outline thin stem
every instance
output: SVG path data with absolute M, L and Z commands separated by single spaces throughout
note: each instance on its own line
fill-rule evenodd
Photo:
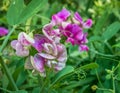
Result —
M 11 91 L 5 89 L 0 87 L 0 90 L 2 90 L 8 93 L 11 93 Z
M 5 72 L 5 73 L 7 76 L 14 89 L 17 91 L 18 89 L 10 73 L 7 66 L 4 62 L 2 57 L 0 55 L 0 62 Z
M 14 31 L 16 27 L 17 26 L 13 26 L 12 30 L 11 30 L 3 42 L 2 46 L 0 48 L 0 52 L 1 54 L 3 50 L 7 43 L 9 39 L 9 38 Z
M 11 30 L 3 42 L 2 46 L 0 48 L 0 61 L 2 62 L 0 62 L 5 72 L 5 73 L 7 76 L 14 89 L 17 91 L 18 89 L 12 77 L 12 75 L 11 75 L 7 66 L 4 62 L 2 56 L 2 52 L 5 46 L 6 46 L 9 39 L 9 38 L 14 31 L 16 27 L 17 26 L 13 26 L 12 30 Z
M 96 75 L 99 83 L 102 88 L 103 88 L 103 86 L 99 76 L 97 70 L 95 68 Z
M 113 88 L 113 93 L 115 93 L 115 83 L 114 72 L 113 71 L 112 76 Z
M 108 91 L 112 93 L 114 92 L 110 89 L 100 88 L 96 88 L 99 90 L 106 91 Z

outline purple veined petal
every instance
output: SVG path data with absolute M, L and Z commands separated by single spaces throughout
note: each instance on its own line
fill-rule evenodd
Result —
M 16 55 L 21 56 L 19 57 L 24 57 L 29 55 L 29 50 L 20 43 L 18 42 L 16 45 Z
M 87 45 L 80 45 L 79 47 L 79 51 L 88 51 L 89 49 Z
M 53 41 L 51 35 L 50 36 L 52 28 L 52 24 L 48 24 L 44 26 L 42 32 L 43 30 L 44 35 L 50 40 Z
M 25 35 L 24 37 L 25 33 L 24 32 L 20 32 L 22 33 L 19 33 L 18 37 L 18 41 L 23 45 L 25 46 L 29 46 L 30 44 L 30 42 L 26 40 Z
M 31 61 L 32 66 L 33 64 L 34 69 L 41 73 L 44 73 L 45 71 L 44 67 L 45 63 L 45 62 L 44 58 L 43 58 L 37 54 L 33 57 L 33 56 L 30 57 Z
M 8 34 L 8 29 L 4 28 L 5 27 L 0 27 L 0 36 L 4 36 Z
M 45 53 L 38 53 L 38 55 L 46 59 L 54 59 L 57 58 L 49 54 Z
M 43 46 L 45 42 L 48 42 L 47 38 L 43 35 L 37 34 L 34 36 L 35 43 L 31 45 L 39 52 L 41 52 L 42 51 L 44 47 Z
M 78 12 L 75 12 L 74 17 L 74 18 L 82 24 L 83 24 L 83 20 L 81 16 L 80 16 Z
M 61 62 L 64 62 L 64 64 L 67 60 L 67 54 L 66 47 L 63 45 L 61 44 L 57 46 L 58 51 L 58 55 L 57 58 L 58 56 L 57 60 Z
M 16 45 L 18 42 L 18 40 L 15 40 L 11 41 L 11 47 L 15 49 L 16 49 Z
M 44 45 L 44 52 L 49 53 L 47 54 L 52 54 L 56 56 L 57 54 L 57 50 L 56 43 L 52 42 L 48 42 L 50 43 L 44 43 L 43 47 Z
M 83 27 L 86 28 L 90 28 L 92 25 L 92 21 L 93 20 L 89 19 L 85 22 L 84 21 Z
M 73 45 L 75 45 L 75 40 L 73 38 L 69 38 L 69 36 L 66 41 L 68 43 L 69 42 Z
M 63 69 L 65 67 L 65 63 L 59 62 L 55 65 L 54 69 L 55 67 L 55 70 L 59 71 Z

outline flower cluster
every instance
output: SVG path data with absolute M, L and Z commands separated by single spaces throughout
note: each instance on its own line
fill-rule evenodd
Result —
M 33 48 L 37 50 L 37 52 L 34 56 L 30 56 L 26 63 L 26 65 L 25 67 L 29 69 L 34 69 L 34 70 L 39 72 L 41 75 L 45 75 L 45 67 L 49 67 L 55 70 L 56 71 L 58 71 L 64 68 L 66 63 L 67 58 L 67 54 L 65 46 L 60 42 L 62 36 L 66 37 L 66 42 L 68 42 L 72 44 L 73 45 L 78 45 L 80 51 L 88 51 L 88 46 L 87 48 L 86 44 L 88 41 L 86 37 L 87 37 L 87 33 L 86 33 L 82 31 L 86 28 L 90 28 L 92 25 L 92 20 L 90 19 L 88 19 L 85 23 L 77 11 L 73 17 L 71 17 L 71 13 L 67 10 L 65 8 L 58 12 L 58 13 L 53 15 L 50 23 L 45 25 L 42 29 L 43 35 L 41 34 L 35 34 L 33 37 L 33 38 L 26 34 L 27 33 L 22 32 L 19 34 L 18 39 L 11 42 L 11 46 L 16 50 L 16 53 L 17 55 L 22 57 L 30 55 L 29 54 L 29 47 L 32 46 Z

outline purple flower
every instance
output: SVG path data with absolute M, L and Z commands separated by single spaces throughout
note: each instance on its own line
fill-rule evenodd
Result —
M 58 13 L 53 15 L 52 18 L 52 19 L 51 23 L 55 25 L 61 24 L 61 22 L 66 21 L 69 16 L 70 16 L 70 12 L 64 8 L 65 9 L 63 9 L 59 12 Z
M 65 66 L 67 58 L 67 54 L 65 46 L 59 43 L 56 44 L 55 42 L 51 42 L 49 39 L 42 35 L 38 35 L 40 34 L 34 36 L 35 42 L 33 45 L 33 46 L 37 51 L 38 49 L 38 53 L 32 58 L 32 64 L 35 70 L 39 71 L 42 75 L 45 73 L 45 66 L 47 66 L 54 69 L 58 71 L 59 70 L 63 69 Z
M 77 11 L 74 15 L 74 17 L 78 22 L 79 20 L 80 25 L 84 28 L 90 28 L 92 25 L 92 20 L 90 19 L 88 19 L 85 23 L 82 18 Z
M 73 45 L 79 45 L 80 46 L 86 43 L 88 42 L 86 41 L 88 41 L 86 37 L 87 35 L 87 33 L 84 33 L 81 27 L 77 24 L 69 24 L 64 28 L 62 30 L 63 35 L 67 37 L 66 43 L 67 42 L 69 42 Z M 83 51 L 84 50 L 88 50 L 86 49 L 81 48 L 80 50 Z
M 51 23 L 44 26 L 42 32 L 43 30 L 44 35 L 51 41 L 57 43 L 59 43 L 61 38 L 59 37 L 61 36 L 60 29 L 56 28 L 58 29 L 52 29 L 54 28 L 52 24 Z
M 24 32 L 20 32 L 22 33 L 19 33 L 18 38 L 18 40 L 13 40 L 11 43 L 12 49 L 13 47 L 16 51 L 16 55 L 21 56 L 19 57 L 24 57 L 29 55 L 29 47 L 33 42 L 34 44 L 34 40 L 25 33 Z
M 4 36 L 8 34 L 8 29 L 4 28 L 5 27 L 0 27 L 0 36 Z

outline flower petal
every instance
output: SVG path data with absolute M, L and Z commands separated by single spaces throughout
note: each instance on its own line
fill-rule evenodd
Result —
M 38 55 L 46 59 L 55 59 L 55 57 L 49 54 L 45 53 L 38 53 Z
M 90 19 L 88 19 L 83 25 L 84 28 L 90 28 L 92 25 L 92 20 Z
M 88 46 L 84 45 L 80 45 L 79 48 L 80 51 L 88 51 L 89 50 Z
M 11 47 L 15 49 L 16 49 L 16 45 L 18 42 L 18 40 L 13 40 L 11 43 Z
M 75 12 L 74 17 L 74 18 L 82 24 L 83 24 L 83 20 L 81 16 L 80 16 L 78 12 Z
M 44 66 L 45 62 L 44 58 L 43 58 L 37 54 L 33 57 L 31 55 L 31 62 L 34 68 L 35 69 L 41 73 L 43 73 L 45 71 Z
M 0 36 L 4 36 L 8 34 L 8 29 L 4 28 L 5 27 L 0 27 Z

